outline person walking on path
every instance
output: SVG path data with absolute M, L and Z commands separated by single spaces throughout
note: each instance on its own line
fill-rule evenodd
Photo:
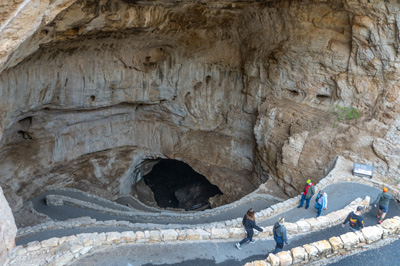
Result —
M 263 229 L 257 226 L 255 222 L 255 213 L 253 208 L 250 208 L 247 212 L 243 218 L 242 223 L 245 228 L 247 235 L 248 236 L 238 243 L 235 244 L 238 249 L 240 250 L 242 245 L 247 242 L 250 241 L 251 244 L 253 244 L 256 242 L 252 239 L 254 232 L 253 228 L 261 232 L 263 232 Z
M 316 202 L 315 207 L 316 208 L 318 212 L 317 216 L 318 218 L 321 214 L 322 209 L 326 210 L 327 209 L 328 201 L 328 197 L 326 193 L 322 190 L 320 190 L 316 198 Z
M 361 230 L 363 227 L 364 229 L 364 223 L 362 215 L 361 217 L 361 212 L 363 209 L 363 207 L 362 206 L 358 206 L 355 212 L 350 212 L 345 220 L 342 224 L 342 227 L 345 227 L 345 224 L 349 221 L 350 229 L 354 232 Z
M 287 236 L 286 231 L 286 229 L 284 225 L 285 219 L 282 217 L 280 217 L 278 222 L 276 222 L 273 228 L 273 233 L 274 239 L 276 243 L 275 249 L 273 252 L 273 254 L 275 254 L 283 250 L 284 242 L 287 246 L 288 244 Z
M 304 191 L 302 194 L 300 205 L 297 207 L 299 208 L 303 207 L 304 201 L 306 201 L 306 205 L 305 209 L 307 209 L 309 208 L 309 204 L 310 200 L 313 196 L 315 193 L 315 189 L 314 185 L 309 178 L 306 183 L 307 183 L 305 187 Z
M 389 192 L 388 194 L 388 189 L 385 187 L 382 188 L 383 192 L 381 192 L 372 204 L 370 204 L 377 208 L 377 204 L 379 205 L 379 209 L 378 211 L 377 218 L 381 218 L 380 219 L 377 223 L 381 224 L 385 217 L 388 211 L 389 205 L 389 201 L 393 198 L 391 194 Z

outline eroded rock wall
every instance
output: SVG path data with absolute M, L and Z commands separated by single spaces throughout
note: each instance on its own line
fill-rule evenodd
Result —
M 258 117 L 254 131 L 258 146 L 257 154 L 260 161 L 261 168 L 275 178 L 288 194 L 295 195 L 303 185 L 306 179 L 318 180 L 326 174 L 338 153 L 357 162 L 374 165 L 379 173 L 395 178 L 398 174 L 399 165 L 388 157 L 399 158 L 392 150 L 399 151 L 398 132 L 399 99 L 397 82 L 398 60 L 398 23 L 399 5 L 393 2 L 341 1 L 332 1 L 328 3 L 315 3 L 311 5 L 294 4 L 280 5 L 279 12 L 272 8 L 253 14 L 259 18 L 253 25 L 255 30 L 245 43 L 256 51 L 245 63 L 245 89 L 247 93 L 246 108 L 251 111 L 258 108 Z M 355 108 L 361 117 L 346 118 L 340 121 L 336 105 Z M 389 156 L 383 156 L 374 146 L 382 147 Z M 271 30 L 269 25 L 277 25 L 278 30 Z
M 53 19 L 41 21 L 31 34 L 19 35 L 14 31 L 27 17 L 16 15 L 2 24 L 1 41 L 9 45 L 7 52 L 2 54 L 0 81 L 0 130 L 1 136 L 0 157 L 3 166 L 0 170 L 0 182 L 12 207 L 16 209 L 27 199 L 49 186 L 73 186 L 110 198 L 124 195 L 129 192 L 130 184 L 138 181 L 140 164 L 147 159 L 165 158 L 183 160 L 220 188 L 224 195 L 219 204 L 234 200 L 248 193 L 271 177 L 292 196 L 301 190 L 306 179 L 311 178 L 316 181 L 323 177 L 338 155 L 363 163 L 373 164 L 380 173 L 396 178 L 399 172 L 399 99 L 398 80 L 399 6 L 395 1 L 379 1 L 372 3 L 363 0 L 238 2 L 232 1 L 133 1 L 83 1 L 55 1 L 46 9 Z M 354 107 L 361 118 L 338 121 L 338 115 L 334 113 L 336 105 Z M 8 41 L 13 35 L 18 41 Z
M 253 174 L 253 159 L 254 141 L 251 132 L 253 117 L 241 111 L 241 103 L 244 99 L 238 40 L 228 35 L 219 36 L 220 28 L 196 33 L 192 25 L 187 31 L 169 36 L 170 27 L 160 38 L 148 36 L 145 24 L 137 33 L 128 31 L 122 34 L 110 32 L 86 37 L 72 36 L 70 41 L 53 46 L 48 44 L 17 66 L 4 71 L 0 77 L 3 94 L 1 105 L 10 112 L 3 113 L 3 122 L 9 122 L 2 138 L 4 164 L 9 166 L 9 171 L 1 175 L 12 206 L 17 206 L 40 190 L 50 186 L 76 186 L 90 190 L 103 189 L 105 196 L 121 196 L 129 190 L 135 168 L 144 159 L 169 158 L 182 160 L 204 175 L 225 193 L 221 203 L 232 201 L 252 191 L 265 179 L 259 178 Z M 55 23 L 54 28 L 59 29 L 64 22 L 83 10 L 72 6 Z M 166 12 L 158 16 L 167 16 L 171 10 L 155 11 L 149 8 L 142 12 L 155 20 L 155 24 L 167 22 L 151 16 L 154 12 Z M 97 19 L 110 22 L 103 17 L 112 16 L 108 13 L 99 13 Z M 122 3 L 117 12 L 128 6 Z M 211 37 L 217 38 L 213 43 L 208 42 Z M 123 22 L 129 23 L 124 20 L 117 25 L 124 28 Z
M 3 265 L 8 261 L 8 255 L 15 246 L 15 237 L 17 233 L 17 228 L 15 223 L 14 218 L 9 205 L 5 197 L 4 196 L 2 188 L 0 186 L 0 214 L 1 212 L 0 223 L 0 264 Z

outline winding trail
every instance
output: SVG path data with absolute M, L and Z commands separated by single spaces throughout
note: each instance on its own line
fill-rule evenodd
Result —
M 169 265 L 184 266 L 204 266 L 209 265 L 230 266 L 243 265 L 248 262 L 265 259 L 269 252 L 273 251 L 276 243 L 272 240 L 258 240 L 254 245 L 248 244 L 243 246 L 241 250 L 237 250 L 234 246 L 235 241 L 224 241 L 190 242 L 167 244 L 163 243 L 142 245 L 138 244 L 109 249 L 97 252 L 74 262 L 70 265 L 76 266 L 80 265 L 85 266 L 93 265 L 100 266 L 106 265 L 113 266 L 128 265 L 137 266 L 141 265 L 146 266 L 165 266 Z M 329 201 L 328 210 L 322 212 L 322 216 L 342 208 L 356 198 L 369 195 L 373 201 L 380 191 L 380 189 L 356 183 L 337 183 L 328 186 L 324 189 L 329 196 Z M 289 245 L 284 247 L 284 250 L 288 250 L 294 247 L 325 239 L 345 233 L 350 231 L 348 227 L 343 228 L 340 224 L 317 232 L 303 235 L 289 236 Z M 313 197 L 309 209 L 303 209 L 294 208 L 279 215 L 285 217 L 290 222 L 317 216 L 313 206 L 315 201 Z M 364 215 L 365 223 L 366 227 L 377 224 L 376 211 L 376 207 Z M 400 205 L 396 202 L 392 200 L 387 218 L 400 215 Z M 257 224 L 263 226 L 272 225 L 277 219 L 277 217 L 272 217 Z M 358 261 L 359 265 L 370 265 L 367 260 L 363 262 Z
M 191 265 L 227 265 L 231 266 L 244 264 L 251 261 L 265 259 L 270 251 L 274 249 L 275 244 L 273 240 L 259 240 L 253 245 L 244 245 L 241 251 L 233 247 L 235 242 L 230 239 L 226 241 L 217 241 L 213 240 L 201 242 L 193 242 L 187 241 L 183 242 L 127 245 L 101 250 L 77 260 L 70 264 L 75 266 L 82 265 L 119 265 L 149 265 Z M 381 189 L 357 183 L 346 182 L 328 185 L 324 190 L 328 195 L 328 210 L 322 212 L 322 216 L 343 208 L 356 198 L 370 196 L 373 201 Z M 135 231 L 140 229 L 109 227 L 90 227 L 84 228 L 60 229 L 40 232 L 17 239 L 18 245 L 33 241 L 81 233 L 119 231 Z M 265 200 L 255 200 L 231 208 L 215 216 L 207 217 L 201 217 L 197 219 L 187 220 L 181 218 L 177 214 L 177 221 L 181 221 L 181 226 L 205 223 L 212 221 L 222 221 L 243 216 L 248 207 L 253 207 L 258 211 L 268 204 Z M 110 219 L 102 214 L 95 213 L 91 216 L 91 212 L 72 207 L 64 207 L 46 206 L 40 203 L 44 198 L 37 198 L 34 204 L 36 210 L 47 214 L 54 219 L 61 220 L 71 218 L 66 214 L 72 214 L 72 217 L 89 216 L 98 219 Z M 303 235 L 289 236 L 290 243 L 284 250 L 288 249 L 342 234 L 349 231 L 348 227 L 343 228 L 339 225 L 320 231 Z M 294 208 L 279 214 L 279 218 L 284 216 L 289 223 L 317 216 L 314 207 L 315 200 L 311 199 L 310 209 Z M 375 208 L 364 215 L 366 226 L 375 225 L 377 221 Z M 392 200 L 387 218 L 400 215 L 400 205 Z M 278 217 L 274 216 L 256 223 L 261 226 L 273 225 Z M 140 220 L 136 222 L 146 223 L 153 222 Z M 368 260 L 363 264 L 368 266 Z
M 240 217 L 248 210 L 249 206 L 253 207 L 257 212 L 279 202 L 278 201 L 262 195 L 256 196 L 250 200 L 246 200 L 236 203 L 233 208 L 226 209 L 216 214 L 207 215 L 196 217 L 197 218 L 181 216 L 179 212 L 166 211 L 170 214 L 176 214 L 171 219 L 165 220 L 156 220 L 152 217 L 143 218 L 142 216 L 134 218 L 119 217 L 115 215 L 111 215 L 69 206 L 50 206 L 46 205 L 46 195 L 58 193 L 60 195 L 72 197 L 89 202 L 96 203 L 105 207 L 112 207 L 95 200 L 91 198 L 82 196 L 81 194 L 68 191 L 53 191 L 44 193 L 36 198 L 32 199 L 33 207 L 38 212 L 47 215 L 55 221 L 65 221 L 69 219 L 87 216 L 100 221 L 114 220 L 119 221 L 127 221 L 138 224 L 135 228 L 120 227 L 116 226 L 105 227 L 101 226 L 97 227 L 71 228 L 48 230 L 28 235 L 21 237 L 17 237 L 16 244 L 20 245 L 35 241 L 40 241 L 54 237 L 68 236 L 83 233 L 106 232 L 116 232 L 146 230 L 162 227 L 162 226 L 175 228 L 188 228 L 198 224 L 198 225 L 234 219 Z M 144 208 L 140 208 L 141 214 Z

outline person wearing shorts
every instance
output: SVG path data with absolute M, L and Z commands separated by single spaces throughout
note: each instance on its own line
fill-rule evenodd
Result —
M 378 204 L 379 206 L 379 208 L 377 216 L 380 220 L 379 219 L 378 223 L 381 224 L 385 217 L 388 211 L 389 207 L 389 203 L 392 198 L 393 198 L 391 194 L 389 193 L 388 192 L 388 188 L 384 187 L 383 187 L 382 191 L 371 205 L 375 206 L 373 207 L 377 207 Z

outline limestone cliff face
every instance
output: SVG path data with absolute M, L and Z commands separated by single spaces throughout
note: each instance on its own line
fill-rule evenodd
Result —
M 17 228 L 15 224 L 14 218 L 9 205 L 5 197 L 4 196 L 2 188 L 0 186 L 0 209 L 1 213 L 0 222 L 0 240 L 1 238 L 0 245 L 0 261 L 1 265 L 6 265 L 8 259 L 8 255 L 15 246 L 15 237 L 17 233 Z
M 271 177 L 291 195 L 297 194 L 307 178 L 320 179 L 338 154 L 365 163 L 374 164 L 379 172 L 394 177 L 399 173 L 399 95 L 398 85 L 399 5 L 394 2 L 370 3 L 364 0 L 308 1 L 269 1 L 259 2 L 213 1 L 59 1 L 28 1 L 6 4 L 9 10 L 0 23 L 0 39 L 3 51 L 0 55 L 0 133 L 1 185 L 13 209 L 18 209 L 22 202 L 47 187 L 73 186 L 111 198 L 128 194 L 132 183 L 138 182 L 143 174 L 143 162 L 148 159 L 165 158 L 182 160 L 219 187 L 224 194 L 218 205 L 240 198 Z M 331 107 L 336 105 L 356 108 L 362 117 L 339 122 Z
M 289 194 L 294 195 L 307 178 L 318 179 L 325 175 L 332 161 L 339 154 L 358 162 L 374 165 L 377 172 L 395 179 L 398 175 L 399 164 L 388 158 L 399 158 L 399 132 L 398 47 L 399 5 L 380 2 L 371 5 L 365 1 L 337 1 L 336 4 L 292 5 L 280 9 L 279 18 L 267 8 L 268 24 L 281 25 L 281 31 L 275 33 L 261 24 L 256 37 L 268 35 L 268 39 L 276 40 L 271 44 L 269 40 L 264 41 L 270 49 L 267 53 L 258 49 L 253 59 L 247 63 L 250 73 L 254 73 L 249 79 L 255 79 L 254 86 L 247 86 L 249 108 L 258 108 L 258 119 L 254 130 L 258 145 L 257 153 L 263 169 L 270 173 Z M 357 119 L 346 119 L 339 121 L 341 110 L 335 106 L 354 107 L 359 113 L 361 117 Z

